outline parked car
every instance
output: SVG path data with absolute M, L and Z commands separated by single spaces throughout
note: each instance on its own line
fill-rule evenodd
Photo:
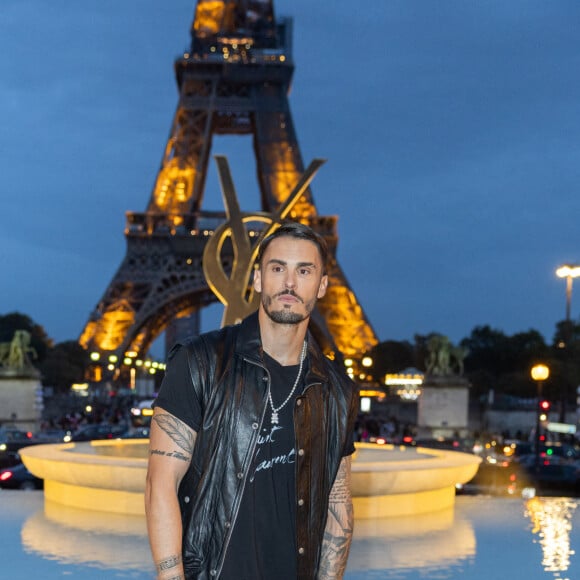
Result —
M 134 427 L 130 429 L 119 438 L 126 439 L 148 439 L 150 436 L 150 426 L 142 426 L 140 427 Z
M 33 433 L 14 428 L 10 428 L 0 427 L 0 449 L 4 450 L 10 448 L 18 448 L 18 445 L 22 445 L 26 444 L 33 439 Z
M 147 399 L 139 402 L 131 408 L 131 422 L 134 427 L 146 426 L 150 425 L 153 414 L 153 410 L 152 406 L 155 400 L 151 399 Z
M 113 439 L 118 438 L 125 434 L 128 429 L 124 426 L 116 425 L 96 424 L 83 427 L 65 439 L 66 442 L 79 442 L 95 440 Z
M 67 436 L 71 437 L 71 431 L 62 429 L 45 429 L 35 433 L 35 437 L 39 443 L 61 443 L 66 440 Z
M 6 428 L 2 427 L 0 430 L 0 469 L 10 467 L 20 463 L 20 459 L 18 453 L 21 448 L 40 443 L 33 437 L 32 433 L 13 428 Z
M 580 493 L 580 464 L 576 461 L 569 461 L 567 458 L 559 456 L 545 457 L 540 457 L 537 463 L 534 455 L 528 455 L 517 464 L 519 468 L 519 480 L 528 486 L 536 488 L 541 495 L 555 495 L 578 496 Z
M 43 489 L 43 480 L 31 474 L 23 463 L 19 463 L 0 471 L 0 488 L 5 489 L 17 489 L 26 490 Z
M 580 460 L 580 452 L 573 446 L 569 444 L 557 442 L 541 442 L 539 450 L 541 458 L 559 457 L 570 460 Z M 535 455 L 535 442 L 525 441 L 517 441 L 503 446 L 503 452 L 506 457 L 518 462 L 525 458 Z

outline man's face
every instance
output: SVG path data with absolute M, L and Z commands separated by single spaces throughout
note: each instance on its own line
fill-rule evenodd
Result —
M 270 319 L 279 324 L 297 324 L 307 319 L 314 308 L 317 300 L 325 295 L 328 282 L 327 276 L 323 274 L 323 266 L 317 246 L 312 242 L 285 236 L 273 240 L 267 248 L 263 256 L 260 268 L 254 274 L 254 289 L 261 294 L 261 306 Z

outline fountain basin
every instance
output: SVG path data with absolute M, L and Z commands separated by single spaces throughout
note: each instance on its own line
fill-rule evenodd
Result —
M 357 519 L 364 518 L 378 518 L 426 513 L 454 506 L 456 485 L 465 483 L 471 480 L 477 472 L 481 459 L 474 455 L 453 451 L 418 448 L 387 446 L 359 443 L 352 465 L 352 476 L 351 489 Z
M 46 500 L 76 508 L 135 515 L 145 514 L 143 498 L 147 466 L 148 440 L 124 440 L 119 439 L 76 443 L 38 445 L 21 449 L 20 454 L 25 465 L 36 476 L 44 479 L 44 492 Z M 475 475 L 481 459 L 473 455 L 452 451 L 399 447 L 357 443 L 352 465 L 352 492 L 356 518 L 373 518 L 427 513 L 454 506 L 456 484 L 466 483 Z

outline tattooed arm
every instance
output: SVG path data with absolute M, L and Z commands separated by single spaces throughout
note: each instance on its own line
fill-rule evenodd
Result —
M 354 522 L 352 499 L 350 487 L 351 477 L 351 456 L 342 458 L 338 473 L 330 494 L 329 500 L 328 517 L 322 546 L 321 557 L 317 580 L 337 580 L 342 579 L 345 572 L 352 537 Z
M 151 424 L 149 454 L 145 499 L 145 507 L 150 544 L 158 580 L 182 580 L 184 576 L 182 561 L 182 532 L 181 517 L 177 494 L 180 483 L 190 463 L 195 441 L 196 433 L 184 423 L 163 409 L 156 407 Z

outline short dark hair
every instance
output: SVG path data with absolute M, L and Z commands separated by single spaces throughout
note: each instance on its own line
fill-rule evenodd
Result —
M 266 250 L 272 241 L 281 237 L 290 237 L 296 239 L 309 241 L 315 244 L 319 252 L 322 264 L 322 273 L 326 275 L 326 271 L 328 256 L 328 247 L 326 241 L 323 237 L 308 226 L 298 222 L 286 221 L 281 224 L 274 232 L 265 238 L 261 242 L 256 260 L 256 264 L 261 268 L 261 263 Z

